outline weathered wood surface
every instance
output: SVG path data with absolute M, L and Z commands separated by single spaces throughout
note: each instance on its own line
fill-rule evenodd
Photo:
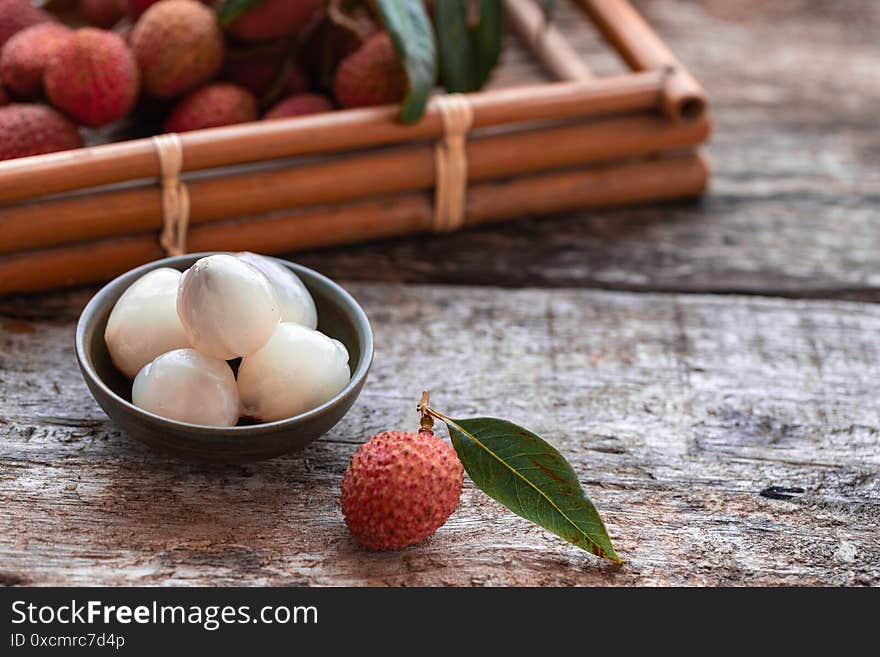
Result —
M 301 454 L 247 466 L 192 465 L 166 458 L 120 434 L 91 399 L 73 363 L 70 321 L 41 320 L 9 325 L 0 333 L 3 435 L 0 451 L 0 560 L 6 581 L 36 584 L 520 584 L 880 584 L 880 406 L 880 307 L 843 302 L 793 301 L 738 297 L 635 294 L 581 290 L 526 291 L 356 284 L 351 287 L 373 320 L 377 339 L 376 365 L 366 391 L 346 421 Z M 431 389 L 437 406 L 457 415 L 500 414 L 532 427 L 566 453 L 605 518 L 625 565 L 615 569 L 517 518 L 467 483 L 459 510 L 430 542 L 398 554 L 369 554 L 350 540 L 339 511 L 339 480 L 357 444 L 377 429 L 416 426 L 415 404 L 423 386 Z M 87 298 L 79 293 L 63 300 L 73 309 Z
M 702 202 L 535 219 L 446 237 L 410 239 L 296 255 L 297 259 L 351 284 L 375 325 L 378 347 L 373 374 L 359 402 L 342 424 L 303 453 L 255 465 L 227 467 L 183 463 L 149 450 L 119 433 L 91 400 L 75 366 L 73 323 L 93 290 L 0 300 L 0 584 L 859 584 L 880 584 L 880 304 L 880 250 L 880 146 L 876 110 L 880 103 L 880 5 L 869 0 L 838 2 L 664 2 L 635 2 L 710 91 L 716 128 L 710 154 L 714 170 L 713 188 Z M 398 554 L 370 554 L 355 547 L 344 526 L 338 504 L 339 480 L 356 445 L 377 429 L 415 426 L 414 406 L 422 387 L 431 387 L 437 407 L 458 414 L 503 414 L 543 434 L 568 456 L 608 524 L 625 566 L 615 569 L 518 519 L 467 483 L 460 509 L 432 540 Z M 573 26 L 563 2 L 560 20 L 600 75 L 621 68 L 593 34 Z M 537 74 L 524 55 L 512 50 L 496 84 L 508 84 Z M 488 286 L 552 288 L 510 291 Z
M 492 228 L 447 236 L 360 246 L 305 256 L 304 263 L 323 266 L 329 274 L 392 281 L 504 285 L 580 286 L 622 290 L 724 292 L 811 297 L 841 297 L 880 300 L 880 134 L 877 110 L 880 104 L 880 5 L 872 0 L 752 2 L 642 0 L 635 3 L 705 86 L 710 97 L 715 128 L 708 152 L 713 172 L 710 193 L 701 202 L 524 219 L 501 230 Z M 559 26 L 572 35 L 596 72 L 607 74 L 621 68 L 593 33 L 566 11 L 568 3 L 560 2 Z M 525 56 L 514 51 L 498 84 L 509 84 L 518 76 L 535 75 Z

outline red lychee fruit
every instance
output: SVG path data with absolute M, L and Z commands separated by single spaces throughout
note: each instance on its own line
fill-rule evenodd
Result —
M 14 103 L 0 108 L 0 160 L 16 158 L 78 148 L 82 147 L 83 141 L 75 125 L 57 111 L 45 105 Z
M 305 93 L 289 97 L 281 101 L 274 106 L 265 114 L 264 119 L 268 120 L 302 116 L 331 111 L 333 110 L 332 103 L 324 96 L 317 94 Z
M 127 7 L 124 0 L 79 0 L 79 14 L 91 25 L 104 29 L 109 29 L 118 23 L 123 17 L 127 15 Z
M 166 99 L 178 96 L 213 78 L 222 66 L 224 47 L 222 34 L 214 11 L 194 0 L 161 0 L 146 11 L 136 23 L 129 40 L 142 74 L 144 91 L 149 95 Z
M 44 22 L 49 22 L 55 20 L 50 14 L 34 6 L 30 0 L 0 0 L 0 48 L 13 35 L 24 28 Z
M 72 37 L 73 31 L 61 24 L 52 22 L 38 24 L 21 30 L 9 39 L 0 52 L 0 79 L 13 95 L 19 98 L 28 99 L 41 95 L 43 88 L 43 75 L 51 56 L 64 41 Z
M 246 89 L 227 83 L 213 83 L 200 88 L 185 98 L 173 109 L 166 122 L 166 132 L 181 132 L 237 124 L 256 120 L 258 116 L 257 101 L 253 94 Z
M 463 468 L 455 450 L 429 431 L 423 430 L 416 434 L 393 431 L 380 433 L 374 436 L 357 451 L 343 477 L 341 504 L 346 523 L 356 540 L 365 547 L 375 550 L 397 550 L 416 544 L 433 534 L 458 507 L 463 481 Z
M 282 82 L 282 77 L 289 65 L 290 54 L 288 45 L 282 41 L 274 43 L 227 50 L 224 64 L 220 75 L 221 79 L 246 88 L 260 98 L 278 87 Z
M 127 11 L 126 12 L 129 17 L 134 20 L 138 19 L 145 11 L 159 0 L 123 0 Z
M 409 82 L 405 70 L 399 61 L 389 35 L 385 31 L 369 37 L 357 51 L 343 59 L 336 70 L 333 87 L 334 95 L 341 106 L 351 108 L 387 104 L 400 102 L 405 96 L 409 88 Z
M 274 39 L 301 32 L 310 26 L 316 13 L 322 6 L 322 0 L 265 0 L 261 3 L 244 13 L 230 24 L 227 29 L 229 33 L 236 38 L 245 41 L 260 41 Z
M 122 118 L 133 109 L 139 94 L 139 72 L 132 53 L 122 38 L 115 33 L 91 28 L 81 28 L 57 47 L 51 57 L 45 71 L 44 82 L 46 93 L 53 105 L 83 125 L 95 127 L 107 124 Z

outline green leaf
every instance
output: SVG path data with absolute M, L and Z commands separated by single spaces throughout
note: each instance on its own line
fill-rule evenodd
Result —
M 452 419 L 436 414 L 447 426 L 453 445 L 469 476 L 479 488 L 517 514 L 534 522 L 579 547 L 615 563 L 622 562 L 613 547 L 601 518 L 582 488 L 572 467 L 558 451 L 534 433 L 505 420 L 489 418 Z
M 444 0 L 435 4 L 435 17 L 440 55 L 440 65 L 443 83 L 449 92 L 468 92 L 480 89 L 485 83 L 497 63 L 503 45 L 504 27 L 504 13 L 502 0 L 479 0 L 477 16 L 470 15 L 469 9 L 474 6 L 471 0 Z
M 422 116 L 437 79 L 437 51 L 433 27 L 421 1 L 405 0 L 377 0 L 377 6 L 381 20 L 388 31 L 409 79 L 410 90 L 401 107 L 401 120 L 410 123 L 418 121 Z
M 224 27 L 228 26 L 243 14 L 265 1 L 266 0 L 225 0 L 219 10 L 218 15 L 220 24 Z

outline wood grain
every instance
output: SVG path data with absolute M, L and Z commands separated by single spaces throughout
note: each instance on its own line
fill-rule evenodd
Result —
M 781 3 L 707 1 L 670 3 L 657 0 L 641 0 L 634 3 L 706 87 L 711 103 L 714 128 L 709 150 L 712 178 L 710 193 L 699 203 L 568 213 L 549 218 L 526 218 L 503 229 L 474 230 L 440 238 L 399 240 L 297 255 L 306 264 L 323 267 L 330 275 L 377 281 L 595 287 L 623 290 L 715 292 L 880 300 L 880 139 L 875 108 L 880 107 L 880 42 L 880 5 L 869 0 L 834 3 L 793 1 Z M 558 26 L 570 35 L 597 74 L 616 73 L 621 64 L 608 54 L 596 35 L 571 18 L 569 2 L 559 2 Z M 526 55 L 510 50 L 497 84 L 510 84 L 514 77 L 536 75 Z
M 302 454 L 242 468 L 187 464 L 150 451 L 121 435 L 92 402 L 76 369 L 72 345 L 74 321 L 93 290 L 0 300 L 0 584 L 367 584 L 386 585 L 779 584 L 880 585 L 880 305 L 840 299 L 880 300 L 880 138 L 875 125 L 880 96 L 879 4 L 869 0 L 757 2 L 634 2 L 709 91 L 716 129 L 711 151 L 714 186 L 702 203 L 568 214 L 442 237 L 413 238 L 298 254 L 295 258 L 351 285 L 371 316 L 377 337 L 375 368 L 362 398 L 341 425 Z M 401 553 L 367 554 L 351 542 L 339 511 L 337 487 L 356 445 L 377 429 L 416 426 L 414 408 L 422 387 L 430 387 L 437 407 L 460 416 L 481 413 L 508 416 L 545 436 L 569 458 L 601 513 L 626 564 L 617 570 L 511 515 L 467 483 L 459 510 L 431 541 Z M 598 76 L 624 70 L 595 33 L 581 31 L 574 41 Z M 502 86 L 541 74 L 531 58 L 511 49 L 493 84 Z M 569 2 L 559 2 L 558 26 L 571 30 Z
M 344 422 L 304 453 L 250 466 L 218 467 L 173 461 L 119 434 L 89 397 L 74 363 L 71 321 L 0 319 L 0 373 L 5 393 L 0 405 L 3 439 L 0 445 L 0 564 L 7 580 L 33 584 L 520 584 L 880 584 L 880 438 L 877 399 L 880 376 L 880 307 L 853 303 L 617 293 L 355 285 L 351 288 L 372 319 L 377 341 L 375 368 L 364 394 Z M 341 518 L 338 499 L 340 478 L 356 445 L 378 429 L 416 426 L 415 404 L 423 387 L 431 388 L 436 406 L 456 415 L 504 415 L 540 433 L 567 455 L 604 517 L 625 565 L 618 570 L 513 516 L 468 483 L 459 509 L 431 541 L 395 555 L 363 552 L 351 540 Z M 75 313 L 89 295 L 82 293 L 54 299 Z

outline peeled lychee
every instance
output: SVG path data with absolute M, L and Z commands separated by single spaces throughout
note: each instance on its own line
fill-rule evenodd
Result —
M 279 302 L 281 321 L 297 323 L 312 329 L 317 328 L 317 312 L 313 298 L 298 276 L 290 269 L 271 258 L 250 252 L 237 253 L 238 258 L 260 270 L 269 280 L 272 284 Z
M 357 51 L 343 59 L 336 70 L 333 87 L 334 95 L 341 106 L 351 108 L 387 104 L 400 102 L 405 96 L 409 88 L 409 82 L 405 71 L 399 60 L 389 35 L 385 31 L 369 37 Z
M 44 105 L 15 103 L 0 107 L 0 160 L 41 154 L 78 148 L 84 145 L 76 126 L 65 117 L 50 107 Z
M 239 402 L 235 378 L 231 369 L 225 361 L 208 357 L 193 349 L 178 349 L 162 354 L 141 369 L 134 381 L 132 389 L 132 403 L 140 408 L 169 419 L 198 425 L 224 427 L 234 426 L 238 420 Z
M 292 96 L 281 101 L 274 106 L 265 114 L 264 119 L 276 119 L 293 117 L 332 111 L 333 107 L 329 100 L 322 95 L 306 93 Z
M 247 11 L 229 25 L 227 29 L 232 36 L 245 41 L 260 41 L 274 39 L 300 32 L 309 26 L 317 11 L 321 6 L 323 0 L 264 0 L 260 4 Z
M 143 78 L 143 87 L 146 93 L 155 97 L 166 99 L 173 98 L 191 90 L 215 77 L 222 64 L 224 47 L 222 34 L 214 11 L 194 0 L 162 0 L 149 8 L 138 20 L 132 31 L 129 40 Z
M 164 267 L 149 272 L 130 285 L 113 307 L 106 326 L 104 337 L 112 362 L 123 374 L 133 379 L 144 366 L 163 353 L 176 349 L 190 347 L 189 341 L 177 313 L 176 302 L 181 273 L 175 269 Z
M 452 447 L 425 429 L 416 434 L 392 431 L 377 434 L 361 447 L 354 456 L 343 478 L 341 504 L 346 523 L 355 539 L 365 547 L 374 550 L 397 550 L 416 544 L 433 534 L 457 508 L 462 490 L 463 466 Z
M 213 83 L 200 88 L 185 98 L 173 109 L 166 122 L 165 127 L 167 132 L 181 132 L 237 124 L 256 120 L 258 112 L 256 99 L 252 93 L 238 86 L 226 83 Z
M 260 350 L 242 359 L 238 372 L 238 383 L 243 415 L 265 422 L 275 421 L 295 416 L 317 407 L 331 399 L 344 389 L 350 380 L 349 355 L 343 344 L 319 332 L 298 324 L 284 322 L 279 325 L 269 340 Z
M 101 126 L 123 118 L 133 109 L 139 94 L 139 74 L 136 62 L 124 40 L 118 34 L 93 28 L 82 28 L 58 45 L 52 54 L 44 76 L 45 90 L 52 104 L 80 123 L 89 126 Z
M 42 93 L 44 72 L 51 57 L 58 47 L 73 35 L 73 31 L 63 25 L 51 22 L 38 24 L 24 29 L 12 36 L 3 47 L 0 53 L 0 79 L 15 97 L 26 99 L 37 97 Z
M 2 47 L 11 36 L 24 28 L 44 22 L 49 22 L 55 20 L 50 14 L 38 8 L 29 0 L 0 0 L 0 47 Z
M 125 0 L 79 0 L 79 12 L 88 23 L 99 28 L 108 29 L 120 21 L 127 13 L 127 8 Z
M 192 346 L 211 357 L 227 360 L 255 353 L 265 345 L 274 332 L 280 320 L 279 304 L 274 288 L 266 276 L 256 268 L 231 255 L 218 254 L 201 258 L 182 275 L 178 292 L 177 311 Z

